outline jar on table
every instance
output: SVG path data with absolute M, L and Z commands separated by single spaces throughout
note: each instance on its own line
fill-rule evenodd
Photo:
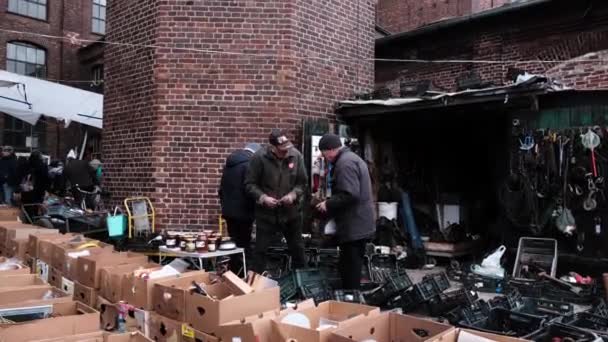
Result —
M 177 236 L 178 235 L 169 233 L 166 238 L 165 243 L 166 247 L 170 249 L 176 248 L 177 244 Z
M 207 250 L 207 238 L 205 234 L 202 234 L 198 236 L 195 244 L 196 250 L 196 252 L 201 253 L 208 251 Z
M 217 249 L 217 239 L 213 237 L 209 239 L 207 243 L 207 247 L 209 252 L 215 252 Z
M 183 251 L 185 251 L 186 247 L 186 236 L 184 235 L 180 235 L 179 238 L 179 248 Z
M 185 239 L 186 243 L 185 250 L 187 252 L 194 253 L 196 250 L 196 238 L 193 236 L 187 236 Z

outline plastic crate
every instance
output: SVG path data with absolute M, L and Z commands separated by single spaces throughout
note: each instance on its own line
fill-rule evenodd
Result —
M 416 296 L 417 302 L 421 303 L 425 302 L 438 295 L 437 290 L 433 281 L 429 279 L 426 279 L 421 282 L 414 285 L 414 289 Z
M 516 311 L 532 315 L 544 317 L 548 319 L 552 319 L 561 316 L 571 315 L 574 311 L 573 305 L 567 302 L 551 300 L 539 298 L 523 297 L 520 303 L 517 307 Z
M 473 324 L 486 318 L 490 310 L 489 304 L 483 300 L 479 300 L 467 307 L 461 309 L 459 314 L 461 321 L 469 324 Z
M 596 300 L 597 296 L 596 291 L 593 285 L 587 286 L 582 286 L 576 285 L 581 288 L 581 292 L 577 294 L 573 292 L 566 289 L 562 288 L 555 284 L 550 282 L 546 282 L 542 292 L 542 297 L 545 298 L 554 300 L 570 302 L 570 303 L 584 305 L 590 305 Z
M 451 287 L 450 282 L 448 277 L 446 273 L 444 272 L 439 272 L 441 273 L 430 274 L 425 276 L 423 279 L 427 279 L 433 282 L 434 285 L 437 292 L 440 293 L 445 291 Z
M 393 276 L 398 273 L 397 260 L 395 255 L 390 255 L 372 254 L 369 259 L 369 265 L 370 279 L 374 282 L 380 283 L 384 283 L 388 278 Z
M 301 288 L 302 296 L 306 299 L 313 299 L 315 302 L 317 304 L 333 299 L 333 294 L 329 286 L 325 283 L 321 282 L 316 284 L 310 284 L 306 285 Z
M 539 281 L 519 279 L 510 279 L 507 283 L 507 290 L 516 289 L 525 297 L 534 297 L 538 298 L 542 297 L 543 291 L 543 287 L 544 289 L 546 281 Z
M 278 284 L 280 288 L 280 297 L 282 304 L 293 298 L 298 294 L 298 289 L 293 273 L 289 273 L 278 280 Z
M 359 290 L 335 290 L 333 293 L 333 300 L 341 302 L 355 303 L 360 304 L 365 304 L 365 300 L 362 294 Z
M 513 271 L 512 277 L 516 279 L 534 279 L 527 274 L 536 275 L 543 271 L 555 278 L 557 267 L 557 261 L 558 255 L 557 240 L 553 239 L 539 238 L 522 237 L 519 241 L 517 254 Z M 525 272 L 527 267 L 530 272 Z
M 591 313 L 582 312 L 580 313 L 565 317 L 562 319 L 562 323 L 566 325 L 582 329 L 588 331 L 590 331 L 606 339 L 608 338 L 608 318 L 603 317 L 591 314 Z
M 316 268 L 307 268 L 303 269 L 295 269 L 294 274 L 297 288 L 301 288 L 310 284 L 314 284 L 322 282 L 324 278 L 322 273 L 320 269 Z
M 505 289 L 505 280 L 486 277 L 470 273 L 463 280 L 463 284 L 467 287 L 479 292 L 498 293 L 503 293 Z
M 418 303 L 416 299 L 416 296 L 413 290 L 407 290 L 409 291 L 404 291 L 400 293 L 389 298 L 387 302 L 383 306 L 382 304 L 382 309 L 389 310 L 399 308 L 397 309 L 401 309 L 401 312 L 404 313 L 410 312 L 418 308 Z
M 459 324 L 466 328 L 497 334 L 505 335 L 515 337 L 524 337 L 539 330 L 543 326 L 544 318 L 511 311 L 503 308 L 497 308 L 490 310 L 487 316 L 480 320 L 472 323 L 463 321 Z
M 567 337 L 570 341 L 579 342 L 600 342 L 602 339 L 592 332 L 558 323 L 551 323 L 538 331 L 528 335 L 524 338 L 538 342 L 552 342 L 557 340 L 562 341 Z
M 466 289 L 460 289 L 442 293 L 435 297 L 430 299 L 427 304 L 428 311 L 431 316 L 439 317 L 460 307 L 468 307 L 475 303 L 478 299 L 478 294 L 474 291 Z
M 605 300 L 603 298 L 598 304 L 594 305 L 590 312 L 591 313 L 595 315 L 608 318 L 608 306 Z

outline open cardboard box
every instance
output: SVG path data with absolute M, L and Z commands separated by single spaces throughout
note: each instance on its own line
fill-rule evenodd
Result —
M 14 289 L 0 292 L 0 308 L 5 308 L 16 307 L 24 305 L 29 305 L 30 303 L 34 303 L 42 305 L 47 305 L 52 303 L 67 302 L 73 302 L 72 297 L 67 295 L 59 290 L 51 287 L 50 285 L 46 287 L 37 287 L 21 289 Z
M 103 331 L 97 331 L 97 332 L 81 334 L 69 336 L 66 336 L 55 338 L 35 340 L 30 342 L 105 342 L 105 337 Z
M 168 318 L 160 315 L 156 313 L 152 312 L 148 323 L 149 334 L 148 337 L 157 342 L 182 342 L 181 335 L 182 323 Z
M 190 324 L 194 329 L 202 331 L 206 333 L 215 333 L 220 325 L 249 316 L 280 308 L 280 288 L 277 286 L 266 288 L 260 288 L 256 291 L 252 292 L 247 289 L 248 285 L 244 281 L 228 272 L 227 276 L 223 276 L 221 282 L 212 283 L 208 281 L 202 281 L 206 284 L 204 288 L 208 295 L 207 296 L 191 291 L 186 291 L 186 322 Z
M 7 205 L 1 205 L 0 208 L 0 221 L 7 221 L 11 222 L 18 221 L 19 217 L 20 217 L 22 212 L 21 212 L 20 208 L 15 207 Z
M 140 264 L 142 263 L 137 263 L 133 264 L 129 264 L 105 267 L 100 270 L 100 289 L 99 294 L 114 303 L 116 303 L 123 300 L 136 307 L 141 307 L 128 299 L 130 299 L 129 292 L 134 292 L 134 285 L 129 286 L 129 284 L 125 282 L 125 279 L 133 275 L 133 272 L 137 270 L 149 270 L 159 266 L 158 264 L 152 263 Z
M 75 234 L 70 233 L 66 234 L 62 234 L 57 230 L 49 229 L 48 232 L 42 232 L 38 233 L 30 234 L 28 238 L 28 243 L 27 252 L 31 257 L 38 258 L 38 251 L 39 243 L 40 239 L 55 238 L 59 238 L 65 236 L 71 236 Z
M 363 318 L 373 318 L 379 315 L 380 312 L 379 308 L 365 305 L 332 301 L 329 301 L 321 303 L 315 307 L 298 311 L 299 313 L 307 317 L 312 327 L 309 329 L 290 324 L 282 323 L 287 314 L 283 314 L 271 323 L 275 325 L 282 341 L 288 340 L 302 342 L 329 342 L 333 332 L 351 324 Z
M 75 302 L 69 302 L 65 303 L 57 303 L 53 304 L 53 315 L 54 317 L 16 324 L 0 324 L 0 342 L 23 342 L 35 340 L 56 338 L 95 332 L 99 331 L 99 312 L 88 306 Z
M 157 313 L 173 320 L 182 321 L 186 321 L 186 306 L 187 294 L 190 290 L 193 281 L 200 283 L 207 283 L 211 282 L 213 275 L 204 271 L 186 272 L 178 277 L 160 280 L 154 284 L 152 295 L 153 310 Z
M 40 227 L 24 223 L 14 220 L 12 221 L 0 221 L 0 244 L 5 246 L 9 238 L 8 230 L 13 229 L 23 229 L 42 228 Z M 14 238 L 15 236 L 10 237 Z
M 153 342 L 153 340 L 149 339 L 139 332 L 135 332 L 131 333 L 117 334 L 106 333 L 104 342 Z
M 8 226 L 0 225 L 0 243 L 4 243 L 2 244 L 6 247 L 11 239 L 29 239 L 29 234 L 36 234 L 45 233 L 49 231 L 57 231 L 57 230 L 19 223 Z
M 78 261 L 79 257 L 75 256 L 79 254 L 68 253 L 66 256 L 61 270 L 65 278 L 75 281 L 78 277 Z M 112 253 L 112 250 L 108 248 L 90 248 L 86 250 L 89 255 L 100 255 L 106 253 Z
M 24 261 L 27 254 L 27 248 L 29 240 L 30 239 L 25 238 L 21 239 L 12 239 L 7 243 L 6 248 L 6 256 L 10 258 L 17 258 Z
M 429 320 L 410 316 L 393 313 L 384 313 L 379 315 L 361 318 L 353 321 L 334 331 L 330 340 L 332 342 L 356 342 L 372 340 L 379 342 L 397 342 L 401 341 L 416 342 L 434 342 L 445 341 L 441 338 L 455 332 L 454 327 Z
M 201 332 L 190 327 L 186 323 L 182 324 L 181 337 L 181 342 L 218 342 L 220 341 L 217 337 Z
M 95 309 L 99 311 L 101 315 L 101 328 L 108 331 L 113 331 L 117 328 L 119 312 L 121 311 L 120 306 L 123 304 L 115 304 L 100 296 L 98 296 L 96 302 Z M 146 332 L 147 322 L 149 319 L 149 312 L 132 308 L 127 305 L 123 310 L 127 313 L 125 316 L 125 331 L 129 332 L 133 332 L 137 331 Z
M 62 289 L 62 282 L 63 276 L 62 272 L 52 267 L 51 267 L 49 272 L 48 283 L 54 287 Z
M 150 311 L 154 309 L 153 296 L 153 291 L 155 284 L 168 280 L 175 279 L 182 276 L 175 276 L 175 275 L 153 279 L 143 278 L 139 276 L 143 273 L 149 273 L 161 270 L 163 268 L 157 265 L 157 267 L 148 268 L 125 274 L 119 286 L 123 289 L 123 299 L 128 303 L 138 308 Z M 191 272 L 186 272 L 190 275 L 196 276 L 196 274 Z
M 255 315 L 250 316 L 224 324 L 219 326 L 215 334 L 221 341 L 236 341 L 247 342 L 270 341 L 281 341 L 275 326 L 272 321 L 287 314 L 315 307 L 314 301 L 310 299 L 299 303 L 295 307 L 282 310 L 274 310 Z
M 83 303 L 92 307 L 95 307 L 97 298 L 98 297 L 97 293 L 98 293 L 96 289 L 89 287 L 83 285 L 75 281 L 74 286 L 74 292 L 73 297 L 75 301 L 79 301 Z
M 8 268 L 3 270 L 0 270 L 0 277 L 8 276 L 12 275 L 29 274 L 31 273 L 31 269 L 27 266 L 20 263 L 19 264 L 15 263 L 12 268 Z M 8 262 L 9 259 L 5 257 L 0 257 L 0 266 L 1 266 Z
M 114 246 L 97 240 L 86 239 L 86 241 L 77 243 L 71 242 L 64 242 L 53 245 L 52 254 L 51 266 L 63 271 L 64 266 L 69 259 L 77 259 L 77 255 L 84 253 L 88 253 L 89 255 L 102 253 L 98 251 L 93 253 L 93 250 L 110 251 L 108 252 L 114 251 Z M 96 247 L 81 248 L 86 244 L 94 244 Z
M 83 235 L 71 233 L 54 235 L 43 233 L 29 234 L 29 244 L 28 253 L 33 257 L 44 261 L 50 265 L 52 262 L 54 245 L 72 240 L 79 240 L 84 241 L 85 239 Z
M 48 285 L 41 278 L 34 274 L 23 274 L 19 275 L 8 275 L 0 278 L 0 291 L 3 291 L 7 289 L 21 289 L 25 287 L 36 286 L 42 286 L 47 287 Z
M 140 263 L 145 265 L 148 261 L 148 257 L 143 254 L 128 252 L 114 252 L 110 253 L 104 253 L 95 255 L 79 257 L 77 260 L 77 281 L 83 285 L 93 288 L 99 288 L 100 282 L 100 272 L 103 267 L 114 265 L 131 264 Z

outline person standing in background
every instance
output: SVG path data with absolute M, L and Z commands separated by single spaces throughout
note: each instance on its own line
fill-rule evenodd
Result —
M 13 205 L 13 195 L 18 184 L 19 183 L 17 173 L 17 159 L 14 150 L 11 146 L 3 146 L 0 161 L 0 177 L 2 184 L 2 190 L 3 194 L 2 198 L 4 205 Z
M 326 134 L 320 139 L 319 148 L 323 156 L 328 162 L 334 164 L 331 172 L 332 186 L 332 194 L 330 198 L 316 206 L 317 210 L 335 219 L 337 236 L 340 248 L 339 263 L 339 269 L 342 280 L 343 289 L 359 289 L 365 253 L 366 244 L 375 235 L 376 223 L 371 180 L 366 162 L 348 148 L 343 146 L 339 136 L 332 134 Z
M 245 186 L 245 179 L 251 158 L 262 146 L 256 143 L 249 143 L 243 149 L 239 149 L 233 152 L 227 157 L 222 174 L 219 191 L 219 195 L 222 215 L 226 222 L 229 235 L 234 240 L 237 247 L 245 249 L 245 254 L 247 259 L 251 259 L 251 237 L 254 218 L 254 209 L 255 203 L 247 193 Z M 230 265 L 230 269 L 237 273 L 242 266 L 242 261 L 232 257 Z
M 302 201 L 308 182 L 302 154 L 293 147 L 293 145 L 282 131 L 278 129 L 273 129 L 269 137 L 269 145 L 259 150 L 252 158 L 245 182 L 247 191 L 255 202 L 256 238 L 254 253 L 254 272 L 263 273 L 266 269 L 266 252 L 276 233 L 280 232 L 286 239 L 294 268 L 302 268 L 306 266 L 304 251 L 304 243 L 302 237 Z

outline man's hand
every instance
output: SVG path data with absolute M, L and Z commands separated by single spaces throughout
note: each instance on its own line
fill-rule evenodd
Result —
M 281 204 L 290 206 L 291 205 L 294 203 L 297 197 L 298 196 L 294 193 L 296 192 L 291 192 L 281 198 L 280 201 Z
M 260 203 L 264 206 L 268 207 L 269 208 L 275 208 L 279 203 L 280 202 L 276 199 L 267 195 L 262 195 L 262 196 L 260 199 Z
M 326 201 L 324 201 L 320 203 L 316 206 L 316 208 L 319 212 L 326 213 L 327 211 Z

